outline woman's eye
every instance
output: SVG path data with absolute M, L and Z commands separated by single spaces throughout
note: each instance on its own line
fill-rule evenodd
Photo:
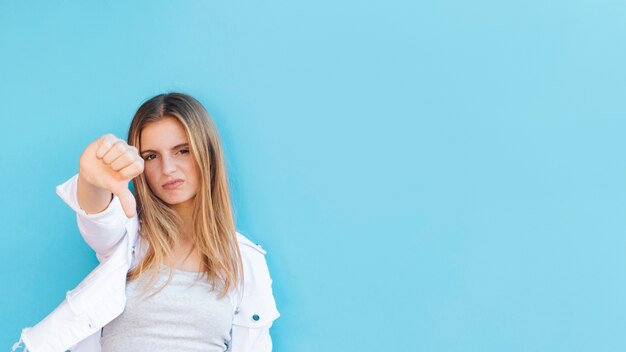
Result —
M 181 149 L 180 152 L 182 154 L 188 154 L 189 152 L 189 150 L 185 149 Z
M 157 156 L 153 155 L 155 154 L 151 154 L 146 156 L 145 155 L 144 160 L 148 161 L 153 159 Z

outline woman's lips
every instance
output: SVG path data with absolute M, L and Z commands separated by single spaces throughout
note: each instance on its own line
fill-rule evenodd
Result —
M 183 184 L 184 182 L 183 180 L 179 179 L 178 179 L 166 183 L 162 185 L 163 188 L 169 190 L 177 188 Z

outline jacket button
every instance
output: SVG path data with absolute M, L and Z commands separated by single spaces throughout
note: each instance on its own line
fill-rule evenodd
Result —
M 252 319 L 255 321 L 259 321 L 260 318 L 259 315 L 255 314 L 252 316 Z

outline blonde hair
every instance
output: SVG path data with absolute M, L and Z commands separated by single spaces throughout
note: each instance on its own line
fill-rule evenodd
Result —
M 206 275 L 214 290 L 219 290 L 221 298 L 239 283 L 242 276 L 242 265 L 231 206 L 226 167 L 218 132 L 209 114 L 199 101 L 188 95 L 177 93 L 170 93 L 156 96 L 142 104 L 136 113 L 129 128 L 128 143 L 140 150 L 142 129 L 147 125 L 165 118 L 175 118 L 181 123 L 185 130 L 189 140 L 190 151 L 193 156 L 200 174 L 200 185 L 193 204 L 193 230 L 191 234 L 195 249 L 201 254 L 203 276 Z M 144 258 L 127 274 L 127 280 L 133 280 L 149 270 L 154 269 L 146 288 L 155 283 L 158 269 L 181 239 L 181 219 L 177 213 L 151 191 L 143 173 L 133 179 L 133 183 L 142 235 L 149 245 Z M 159 290 L 150 296 L 160 292 L 171 279 L 173 269 L 170 268 L 168 280 Z

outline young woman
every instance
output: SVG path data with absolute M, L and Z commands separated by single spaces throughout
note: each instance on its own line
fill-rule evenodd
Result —
M 57 188 L 57 193 L 77 214 L 78 227 L 84 239 L 95 251 L 100 263 L 75 289 L 67 292 L 66 299 L 42 321 L 33 327 L 23 329 L 20 341 L 14 345 L 14 351 L 23 341 L 26 351 L 38 352 L 71 350 L 80 352 L 147 351 L 272 351 L 269 329 L 278 316 L 263 249 L 236 231 L 232 214 L 226 168 L 218 133 L 209 115 L 200 103 L 190 96 L 178 93 L 155 96 L 143 104 L 133 118 L 128 135 L 128 143 L 110 134 L 103 136 L 89 145 L 81 155 L 79 173 Z M 134 194 L 127 188 L 131 180 L 134 187 Z

